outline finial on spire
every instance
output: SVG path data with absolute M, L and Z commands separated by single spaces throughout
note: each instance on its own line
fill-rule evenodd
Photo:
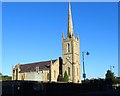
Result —
M 73 28 L 72 17 L 71 8 L 70 4 L 70 0 L 69 0 L 68 9 L 68 34 L 67 35 L 70 39 L 73 35 L 74 36 Z

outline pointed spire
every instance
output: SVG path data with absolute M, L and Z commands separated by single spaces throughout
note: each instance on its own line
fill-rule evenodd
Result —
M 67 35 L 70 39 L 73 35 L 74 36 L 73 28 L 72 17 L 71 11 L 70 0 L 69 0 L 68 9 L 68 33 Z
M 62 39 L 64 39 L 64 33 L 62 33 Z

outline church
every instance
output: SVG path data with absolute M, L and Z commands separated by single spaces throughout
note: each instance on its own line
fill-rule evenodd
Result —
M 80 61 L 80 38 L 78 36 L 74 36 L 74 33 L 72 19 L 72 15 L 70 1 L 68 4 L 68 24 L 67 37 L 64 37 L 64 33 L 62 33 L 62 57 L 57 58 L 59 59 L 45 61 L 29 63 L 30 64 L 18 64 L 12 67 L 12 80 L 27 80 L 47 82 L 58 82 L 59 77 L 61 77 L 63 78 L 65 73 L 67 73 L 69 80 L 68 82 L 79 83 L 81 83 L 81 78 Z

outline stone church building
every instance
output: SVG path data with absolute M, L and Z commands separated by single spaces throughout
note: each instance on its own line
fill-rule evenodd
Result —
M 81 83 L 81 79 L 80 64 L 80 46 L 79 37 L 75 37 L 74 34 L 72 19 L 72 16 L 70 3 L 69 1 L 68 8 L 68 30 L 66 39 L 62 33 L 62 59 L 61 57 L 57 58 L 59 59 L 46 61 L 40 62 L 36 62 L 28 64 L 18 64 L 12 68 L 12 79 L 15 80 L 32 80 L 36 81 L 51 82 L 57 82 L 59 77 L 64 77 L 64 74 L 66 71 L 69 77 L 69 82 L 77 83 Z

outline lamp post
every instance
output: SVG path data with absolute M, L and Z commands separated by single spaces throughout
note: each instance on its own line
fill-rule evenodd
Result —
M 112 68 L 114 68 L 114 66 L 110 66 L 110 70 L 112 73 Z
M 86 53 L 86 55 L 89 55 L 89 52 L 82 52 L 83 65 L 83 77 L 85 82 L 86 75 L 85 71 L 84 58 L 84 53 Z

